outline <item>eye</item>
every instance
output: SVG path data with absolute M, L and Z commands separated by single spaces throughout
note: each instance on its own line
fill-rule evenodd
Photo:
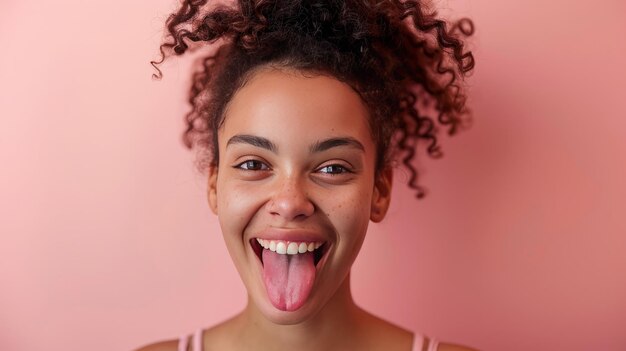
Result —
M 332 165 L 327 165 L 322 167 L 318 169 L 319 172 L 328 174 L 333 175 L 335 175 L 347 173 L 352 173 L 347 168 L 341 165 L 337 164 L 330 164 Z
M 258 171 L 269 170 L 269 167 L 264 163 L 258 160 L 250 159 L 252 160 L 247 160 L 235 166 L 235 168 L 245 170 Z

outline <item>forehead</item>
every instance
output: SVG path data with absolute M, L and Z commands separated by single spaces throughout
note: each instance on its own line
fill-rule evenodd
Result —
M 373 143 L 368 121 L 368 112 L 359 95 L 348 85 L 332 77 L 324 75 L 310 75 L 296 71 L 271 68 L 265 68 L 256 72 L 248 81 L 233 97 L 226 109 L 224 122 L 218 133 L 219 144 L 236 134 L 249 134 L 262 136 L 277 141 L 292 139 L 304 142 L 338 136 L 342 137 L 349 136 L 355 138 L 365 145 Z

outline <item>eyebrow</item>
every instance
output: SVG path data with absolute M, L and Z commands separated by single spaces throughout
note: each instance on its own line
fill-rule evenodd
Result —
M 278 149 L 276 145 L 269 140 L 269 139 L 258 136 L 242 134 L 243 135 L 236 135 L 230 138 L 227 143 L 227 147 L 233 144 L 247 144 L 268 150 L 274 153 L 277 153 Z
M 363 151 L 365 150 L 363 144 L 357 140 L 351 137 L 337 137 L 335 138 L 331 138 L 320 141 L 317 142 L 310 147 L 310 152 L 313 153 L 325 151 L 332 148 L 336 147 L 345 146 L 352 147 Z
M 309 149 L 310 153 L 316 153 L 325 151 L 335 147 L 348 146 L 363 151 L 365 150 L 363 144 L 357 140 L 351 137 L 336 137 L 315 142 Z M 274 153 L 278 153 L 278 147 L 268 139 L 263 137 L 244 134 L 239 134 L 230 138 L 227 143 L 227 147 L 234 144 L 246 144 L 265 149 Z

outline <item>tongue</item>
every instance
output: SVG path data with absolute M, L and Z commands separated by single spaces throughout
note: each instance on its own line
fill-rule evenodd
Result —
M 279 254 L 268 249 L 264 249 L 262 254 L 264 267 L 263 276 L 267 293 L 272 304 L 278 309 L 285 311 L 294 311 L 298 309 L 305 303 L 313 285 L 316 271 L 315 269 L 313 252 L 300 253 L 295 255 Z

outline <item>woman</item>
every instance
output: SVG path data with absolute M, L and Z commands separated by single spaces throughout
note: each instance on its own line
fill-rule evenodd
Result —
M 168 41 L 161 45 L 162 58 L 187 53 L 190 45 L 209 43 L 217 51 L 203 59 L 194 75 L 190 95 L 192 110 L 187 116 L 186 146 L 200 148 L 200 168 L 208 171 L 208 198 L 211 209 L 217 215 L 227 247 L 248 292 L 248 304 L 242 312 L 215 327 L 197 332 L 191 337 L 148 345 L 140 350 L 471 350 L 465 347 L 448 344 L 403 329 L 366 312 L 354 303 L 350 289 L 350 270 L 364 240 L 369 221 L 382 221 L 389 206 L 393 174 L 392 161 L 399 158 L 412 175 L 409 184 L 422 197 L 423 191 L 417 184 L 417 174 L 411 163 L 420 140 L 424 141 L 430 156 L 438 156 L 437 125 L 445 127 L 452 135 L 468 114 L 463 91 L 456 80 L 473 68 L 473 56 L 464 50 L 456 31 L 468 36 L 473 30 L 470 20 L 462 20 L 447 31 L 445 22 L 426 12 L 418 1 L 354 1 L 242 0 L 231 6 L 214 6 L 204 1 L 184 1 L 180 9 L 167 19 Z M 419 111 L 418 107 L 437 113 L 434 119 Z

